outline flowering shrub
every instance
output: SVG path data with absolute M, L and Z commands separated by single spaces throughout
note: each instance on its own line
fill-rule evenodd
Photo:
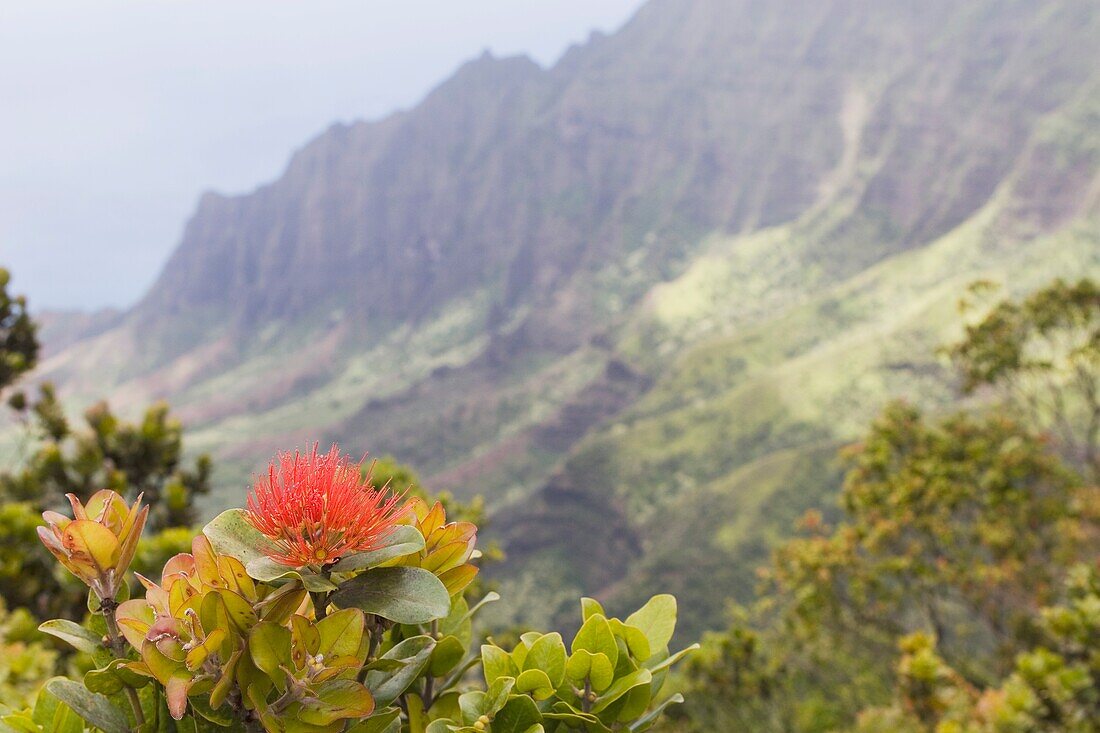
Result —
M 48 511 L 39 537 L 56 559 L 90 587 L 88 624 L 55 619 L 39 627 L 91 656 L 96 665 L 80 682 L 57 677 L 47 684 L 33 710 L 0 718 L 0 729 L 79 732 L 89 726 L 109 733 L 222 729 L 300 733 L 351 731 L 358 733 L 646 731 L 679 695 L 659 697 L 668 669 L 691 649 L 669 654 L 677 610 L 672 596 L 658 596 L 624 620 L 609 618 L 594 600 L 582 600 L 583 623 L 568 648 L 559 633 L 526 633 L 510 652 L 488 643 L 472 654 L 474 614 L 497 596 L 493 592 L 471 607 L 463 595 L 477 574 L 476 526 L 467 522 L 447 522 L 444 508 L 378 488 L 334 447 L 329 453 L 281 454 L 256 484 L 245 508 L 223 512 L 192 540 L 191 552 L 169 558 L 158 581 L 136 574 L 145 597 L 131 599 L 124 579 L 148 512 L 139 499 L 129 506 L 113 491 L 100 491 L 85 504 L 70 496 L 74 519 Z

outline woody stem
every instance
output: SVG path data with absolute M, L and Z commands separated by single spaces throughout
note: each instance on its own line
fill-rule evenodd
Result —
M 424 710 L 430 708 L 434 699 L 434 676 L 429 672 L 425 680 L 424 691 L 422 697 Z M 433 640 L 438 641 L 440 636 L 439 631 L 439 625 L 438 620 L 431 621 L 430 633 Z
M 113 599 L 101 601 L 101 612 L 104 618 L 107 630 L 108 647 L 115 657 L 121 659 L 126 659 L 124 640 L 114 614 L 119 604 Z M 128 686 L 124 689 L 135 718 L 136 727 L 140 728 L 145 724 L 144 714 L 136 690 Z
M 327 615 L 327 609 L 330 593 L 329 591 L 319 591 L 315 592 L 311 591 L 310 596 L 314 606 L 316 622 L 324 619 Z M 321 568 L 321 574 L 327 582 L 331 576 L 331 571 L 325 568 Z
M 329 593 L 324 591 L 314 592 L 309 592 L 313 603 L 315 614 L 315 619 L 319 621 L 325 618 L 327 614 L 327 606 Z

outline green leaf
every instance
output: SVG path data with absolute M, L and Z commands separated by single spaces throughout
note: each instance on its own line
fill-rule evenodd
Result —
M 653 654 L 648 637 L 637 627 L 628 625 L 617 619 L 609 619 L 609 624 L 614 635 L 621 639 L 626 643 L 631 655 L 640 662 L 648 660 Z
M 292 583 L 280 587 L 266 597 L 257 607 L 263 620 L 281 624 L 286 623 L 300 606 L 306 595 L 305 589 L 296 584 Z
M 271 583 L 282 580 L 297 580 L 310 592 L 329 592 L 335 590 L 337 586 L 323 576 L 304 568 L 292 568 L 267 557 L 259 557 L 245 563 L 246 572 L 251 577 L 262 582 Z
M 212 708 L 210 704 L 203 695 L 197 695 L 188 699 L 193 710 L 206 720 L 220 727 L 230 727 L 237 721 L 238 715 L 230 706 L 224 705 L 217 709 Z
M 400 709 L 392 708 L 377 713 L 368 719 L 357 723 L 349 728 L 345 733 L 400 733 Z
M 243 648 L 234 651 L 223 664 L 219 677 L 214 683 L 209 696 L 209 704 L 214 708 L 220 708 L 228 696 L 232 685 L 236 681 L 238 668 L 246 666 L 253 669 L 254 663 L 250 665 L 248 660 L 241 662 L 245 652 Z
M 319 635 L 319 642 L 318 651 L 327 658 L 338 656 L 356 656 L 364 634 L 365 620 L 363 612 L 356 608 L 345 608 L 330 614 L 315 625 Z
M 469 647 L 473 641 L 472 626 L 472 617 L 484 606 L 499 600 L 500 596 L 494 592 L 488 592 L 484 598 L 471 608 L 461 596 L 454 598 L 451 609 L 447 617 L 440 622 L 440 632 L 445 635 L 452 635 L 457 637 L 465 647 Z
M 648 686 L 653 677 L 649 669 L 641 668 L 630 674 L 616 680 L 601 695 L 592 709 L 592 713 L 598 713 L 627 693 L 635 687 L 644 685 Z
M 618 660 L 618 646 L 607 619 L 601 615 L 592 615 L 582 626 L 573 640 L 571 650 L 574 652 L 582 650 L 595 654 L 600 653 L 607 657 L 613 668 Z
M 425 733 L 451 733 L 452 727 L 456 728 L 460 727 L 453 720 L 443 718 L 432 721 L 425 730 Z
M 590 681 L 593 689 L 599 692 L 605 689 L 613 682 L 615 669 L 604 653 L 593 654 L 585 650 L 577 650 L 568 660 L 566 666 L 567 677 L 579 684 L 587 677 Z
M 176 673 L 185 670 L 183 663 L 170 658 L 161 652 L 154 642 L 147 640 L 143 644 L 141 654 L 143 661 L 155 679 L 163 685 Z
M 370 568 L 392 559 L 424 550 L 425 542 L 423 535 L 415 527 L 408 525 L 398 525 L 387 538 L 385 545 L 373 550 L 354 554 L 343 558 L 330 568 L 333 572 L 344 573 Z
M 215 591 L 223 604 L 229 620 L 241 634 L 247 634 L 252 627 L 256 624 L 258 619 L 251 603 L 235 592 L 225 589 Z
M 115 611 L 115 617 L 122 634 L 134 649 L 140 649 L 148 630 L 155 621 L 155 613 L 152 607 L 143 599 L 123 601 Z
M 426 713 L 428 720 L 434 720 L 439 718 L 454 719 L 461 719 L 461 711 L 459 703 L 460 693 L 454 689 L 450 689 L 437 696 L 429 709 Z
M 606 614 L 601 604 L 594 599 L 586 597 L 582 597 L 580 602 L 582 615 L 582 623 L 594 615 L 601 615 L 606 617 Z
M 526 733 L 534 726 L 541 724 L 542 716 L 533 700 L 526 696 L 512 696 L 504 707 L 497 713 L 492 722 L 492 733 Z
M 44 622 L 38 626 L 39 631 L 57 637 L 68 643 L 79 651 L 92 653 L 103 648 L 101 638 L 94 633 L 74 622 L 67 620 L 55 619 Z
M 354 607 L 401 624 L 421 624 L 447 616 L 450 609 L 450 597 L 442 583 L 431 573 L 420 568 L 410 567 L 387 567 L 370 569 L 343 584 L 338 592 L 331 597 L 332 602 L 342 608 Z
M 24 713 L 13 713 L 0 717 L 0 733 L 42 733 L 42 729 L 33 719 Z M 83 731 L 83 724 L 81 721 L 79 731 Z
M 269 713 L 269 720 L 263 724 L 266 731 L 278 731 L 278 733 L 340 733 L 343 727 L 343 721 L 336 721 L 329 725 L 322 726 L 304 722 L 295 717 L 291 717 L 290 712 L 295 714 L 302 709 L 300 704 L 296 704 L 288 708 L 287 712 L 279 716 L 274 715 Z
M 452 670 L 462 659 L 466 651 L 460 640 L 454 636 L 444 636 L 437 644 L 431 658 L 430 672 L 433 677 L 442 677 Z
M 256 667 L 270 678 L 282 692 L 286 688 L 285 674 L 279 667 L 291 664 L 291 631 L 285 627 L 268 622 L 261 622 L 252 628 L 248 641 L 249 653 Z
M 524 671 L 536 669 L 545 673 L 554 689 L 561 685 L 565 674 L 566 658 L 566 651 L 564 643 L 560 634 L 555 632 L 541 636 L 532 644 L 524 660 L 523 667 Z
M 292 643 L 291 652 L 292 660 L 298 668 L 302 668 L 305 663 L 305 655 L 316 655 L 319 651 L 321 643 L 321 635 L 316 625 L 309 618 L 295 613 L 291 618 L 291 639 Z
M 385 672 L 392 672 L 406 666 L 406 662 L 401 660 L 378 658 L 363 667 L 369 671 L 375 670 Z
M 474 690 L 462 694 L 458 701 L 460 710 L 462 714 L 462 720 L 466 725 L 471 725 L 481 716 L 486 714 L 487 710 L 487 693 L 480 690 Z
M 484 714 L 491 716 L 495 715 L 507 702 L 510 694 L 515 684 L 514 680 L 508 677 L 502 677 L 491 684 L 485 694 L 484 703 Z
M 150 679 L 127 668 L 128 661 L 124 659 L 115 659 L 103 668 L 89 670 L 84 677 L 84 684 L 91 692 L 112 695 L 120 691 L 125 687 L 140 688 L 149 683 Z
M 611 733 L 611 729 L 598 718 L 591 714 L 582 712 L 563 702 L 559 702 L 554 705 L 551 712 L 543 712 L 544 719 L 560 721 L 566 724 L 568 730 L 583 730 L 589 733 Z
M 545 672 L 540 669 L 527 669 L 516 678 L 515 686 L 516 692 L 529 694 L 536 700 L 540 701 L 549 698 L 555 691 L 555 687 Z
M 100 694 L 93 693 L 77 682 L 60 678 L 55 678 L 47 683 L 46 689 L 89 723 L 107 733 L 130 733 L 130 727 L 124 713 L 112 704 L 108 698 Z
M 602 652 L 592 656 L 589 676 L 593 689 L 600 692 L 608 688 L 614 678 L 614 667 L 608 658 Z
M 648 638 L 652 652 L 656 652 L 667 647 L 674 633 L 677 619 L 677 603 L 674 596 L 666 594 L 654 596 L 640 609 L 629 616 L 625 621 L 626 625 L 634 626 L 641 630 Z
M 404 640 L 383 655 L 383 659 L 399 660 L 405 662 L 404 666 L 392 672 L 373 670 L 367 674 L 366 685 L 374 695 L 377 705 L 384 707 L 396 700 L 415 680 L 421 676 L 429 664 L 436 642 L 430 636 L 422 635 Z
M 44 688 L 38 692 L 31 716 L 25 720 L 28 733 L 41 733 L 40 726 L 50 733 L 84 733 L 85 724 L 78 714 L 60 700 L 48 690 Z M 10 719 L 10 715 L 4 719 Z
M 652 684 L 644 684 L 634 686 L 601 712 L 601 717 L 619 722 L 628 723 L 642 715 L 646 710 L 652 698 Z
M 520 671 L 513 662 L 511 656 L 504 650 L 493 645 L 482 645 L 481 650 L 482 665 L 487 685 L 492 685 L 499 677 L 517 677 Z
M 660 657 L 653 657 L 650 664 L 645 665 L 652 673 L 656 673 L 669 667 L 677 662 L 688 654 L 701 648 L 697 642 L 688 647 L 670 656 L 661 655 Z
M 521 641 L 514 647 L 510 655 L 511 660 L 516 667 L 517 671 L 522 669 L 522 665 L 529 650 L 528 644 L 524 643 L 521 636 Z
M 470 608 L 463 597 L 459 596 L 452 599 L 451 607 L 449 611 L 448 616 L 438 622 L 438 632 L 444 636 L 454 636 L 466 647 L 470 646 L 473 640 L 473 630 L 472 623 L 467 616 Z
M 246 565 L 253 560 L 266 557 L 276 549 L 273 544 L 248 522 L 246 510 L 240 509 L 231 509 L 221 513 L 203 528 L 203 532 L 218 553 L 233 556 Z
M 370 715 L 375 707 L 375 702 L 369 691 L 361 684 L 353 680 L 336 679 L 322 683 L 317 687 L 316 694 L 317 701 L 304 705 L 298 713 L 299 720 L 312 725 L 327 726 L 339 719 L 354 718 L 364 718 Z

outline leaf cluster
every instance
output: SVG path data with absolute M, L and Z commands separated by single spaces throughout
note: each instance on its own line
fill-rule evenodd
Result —
M 193 538 L 190 551 L 168 559 L 157 581 L 138 575 L 145 597 L 131 599 L 128 585 L 106 581 L 122 576 L 134 553 L 119 551 L 144 513 L 107 490 L 85 506 L 74 502 L 74 521 L 50 512 L 44 539 L 66 567 L 90 587 L 90 620 L 84 625 L 62 619 L 44 622 L 39 628 L 91 656 L 95 664 L 80 681 L 58 678 L 47 683 L 34 709 L 0 718 L 0 730 L 38 731 L 92 727 L 111 733 L 126 731 L 228 730 L 288 733 L 440 733 L 444 731 L 611 731 L 648 729 L 677 695 L 655 702 L 670 667 L 691 649 L 670 655 L 668 647 L 675 626 L 676 604 L 672 596 L 658 596 L 624 621 L 608 617 L 594 600 L 584 600 L 584 624 L 567 651 L 559 634 L 525 634 L 511 653 L 487 643 L 478 652 L 472 624 L 475 613 L 498 597 L 493 592 L 471 608 L 464 595 L 477 573 L 476 526 L 469 522 L 448 522 L 442 504 L 413 499 L 403 520 L 379 546 L 318 566 L 293 567 L 273 561 L 271 544 L 238 509 L 222 513 Z M 486 686 L 471 690 L 473 670 L 481 665 Z
M 510 653 L 492 644 L 482 645 L 481 658 L 487 690 L 464 693 L 445 703 L 452 709 L 448 716 L 435 719 L 427 729 L 428 733 L 474 733 L 502 726 L 505 730 L 562 732 L 574 730 L 592 733 L 609 733 L 615 730 L 643 731 L 651 728 L 668 706 L 684 701 L 678 693 L 656 702 L 671 666 L 698 647 L 694 645 L 671 655 L 668 646 L 675 628 L 677 604 L 672 596 L 658 595 L 626 619 L 608 618 L 600 605 L 591 598 L 582 600 L 583 623 L 567 650 L 560 633 L 526 632 Z

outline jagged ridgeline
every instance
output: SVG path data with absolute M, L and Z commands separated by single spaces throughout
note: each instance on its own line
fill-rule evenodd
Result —
M 499 509 L 492 525 L 509 556 L 495 571 L 514 599 L 538 599 L 514 610 L 534 622 L 581 589 L 625 610 L 656 587 L 679 595 L 686 634 L 719 623 L 724 600 L 750 592 L 753 567 L 805 508 L 829 504 L 837 484 L 834 447 L 858 434 L 890 395 L 933 407 L 954 399 L 952 380 L 933 350 L 959 328 L 955 304 L 968 282 L 985 277 L 1025 292 L 1057 276 L 1100 271 L 1100 6 L 1091 0 L 880 0 L 651 0 L 614 36 L 594 36 L 546 70 L 527 59 L 482 57 L 465 65 L 415 107 L 380 120 L 332 127 L 294 154 L 283 176 L 245 196 L 204 195 L 173 256 L 145 298 L 128 312 L 75 325 L 63 319 L 46 323 L 44 371 L 74 401 L 110 394 L 122 410 L 166 396 L 188 424 L 190 449 L 214 453 L 222 491 L 232 493 L 273 448 L 333 438 L 414 464 L 432 489 L 486 494 Z M 225 492 L 206 508 L 212 513 L 226 504 Z

